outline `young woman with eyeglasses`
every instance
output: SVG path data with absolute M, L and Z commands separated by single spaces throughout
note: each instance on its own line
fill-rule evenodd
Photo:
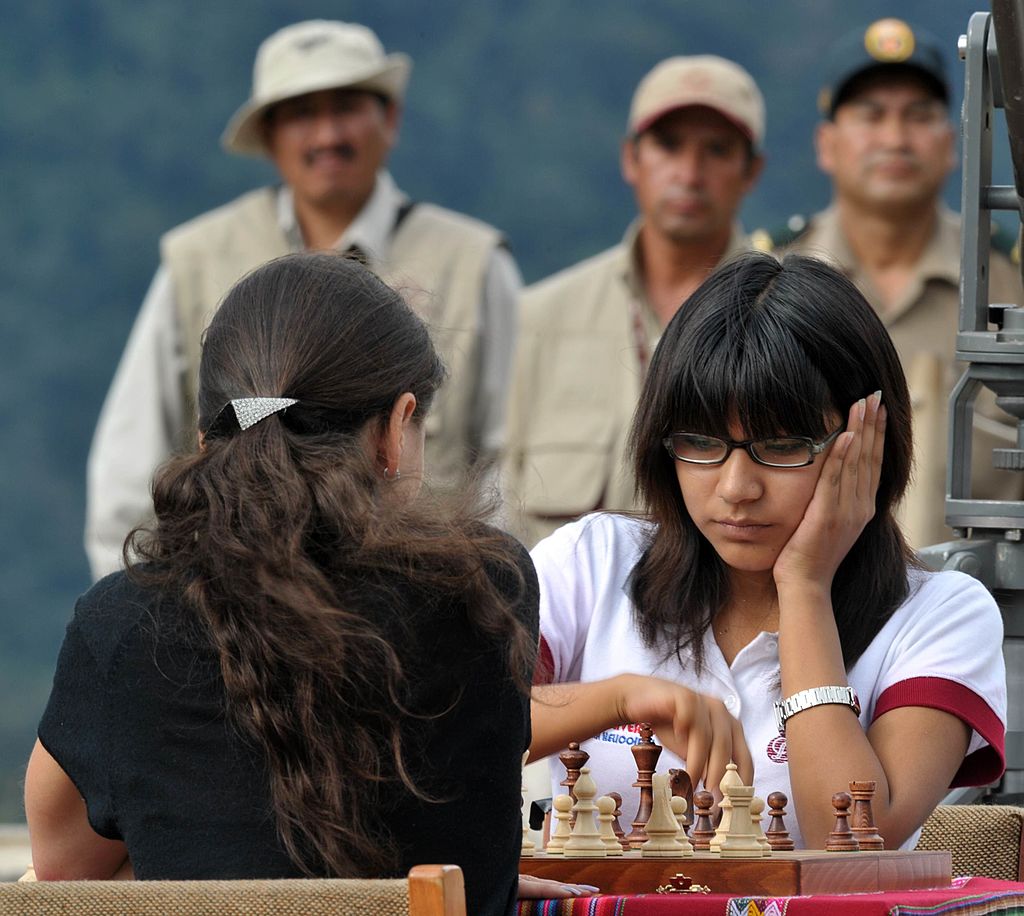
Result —
M 880 320 L 848 279 L 818 260 L 749 254 L 721 268 L 678 310 L 657 347 L 632 425 L 630 454 L 646 518 L 600 513 L 565 526 L 532 551 L 541 586 L 541 655 L 550 683 L 533 692 L 533 758 L 558 752 L 570 740 L 581 740 L 601 793 L 616 790 L 635 804 L 636 767 L 628 748 L 637 741 L 637 723 L 651 723 L 664 747 L 657 769 L 685 765 L 693 780 L 716 790 L 730 759 L 762 798 L 779 789 L 791 799 L 789 826 L 798 846 L 821 848 L 834 822 L 830 797 L 854 780 L 875 780 L 874 814 L 889 849 L 914 842 L 918 828 L 951 785 L 986 784 L 1002 773 L 1006 707 L 1001 615 L 985 587 L 963 573 L 928 573 L 917 565 L 892 514 L 911 473 L 912 440 L 908 391 L 897 356 Z

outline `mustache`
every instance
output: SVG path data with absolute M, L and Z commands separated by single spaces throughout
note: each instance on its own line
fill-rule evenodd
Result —
M 682 203 L 686 204 L 691 203 L 706 203 L 708 199 L 707 193 L 701 189 L 690 188 L 670 187 L 666 191 L 662 198 L 665 203 Z
M 893 163 L 898 163 L 904 165 L 916 166 L 920 163 L 918 157 L 914 154 L 908 151 L 888 150 L 890 151 L 879 151 L 867 158 L 867 163 L 868 167 Z
M 305 153 L 304 158 L 307 165 L 313 164 L 317 158 L 323 155 L 328 155 L 337 156 L 348 161 L 353 161 L 356 157 L 357 153 L 355 148 L 350 143 L 340 143 L 334 145 L 318 147 Z

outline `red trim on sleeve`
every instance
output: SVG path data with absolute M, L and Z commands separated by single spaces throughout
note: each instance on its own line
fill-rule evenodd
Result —
M 554 678 L 554 663 L 553 654 L 546 640 L 541 636 L 539 642 L 539 648 L 538 657 L 534 672 L 533 685 L 544 685 L 552 683 Z
M 884 690 L 875 705 L 874 720 L 897 707 L 916 706 L 939 709 L 955 716 L 965 722 L 987 742 L 988 745 L 966 756 L 949 787 L 984 785 L 993 782 L 1000 777 L 1005 769 L 1005 726 L 986 701 L 971 689 L 948 679 L 937 677 L 916 677 L 899 682 Z

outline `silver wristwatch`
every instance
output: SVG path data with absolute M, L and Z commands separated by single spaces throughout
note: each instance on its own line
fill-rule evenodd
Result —
M 858 697 L 853 688 L 848 686 L 821 686 L 800 691 L 785 699 L 774 702 L 775 718 L 780 734 L 784 735 L 786 721 L 798 712 L 820 705 L 836 704 L 849 706 L 859 716 L 861 709 Z

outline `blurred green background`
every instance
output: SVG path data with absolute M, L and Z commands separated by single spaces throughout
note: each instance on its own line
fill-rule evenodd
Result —
M 177 0 L 40 0 L 5 7 L 0 39 L 0 323 L 0 821 L 21 820 L 21 778 L 65 624 L 89 578 L 82 546 L 85 458 L 99 407 L 157 261 L 157 238 L 168 228 L 274 176 L 266 164 L 225 155 L 218 138 L 229 115 L 247 97 L 255 47 L 273 30 L 300 19 L 320 17 L 359 21 L 375 29 L 388 49 L 409 52 L 414 64 L 400 144 L 391 165 L 402 187 L 416 198 L 433 200 L 490 221 L 507 232 L 527 282 L 617 242 L 634 209 L 618 173 L 617 153 L 632 89 L 651 65 L 668 55 L 713 52 L 736 59 L 750 70 L 768 99 L 767 169 L 742 214 L 748 228 L 780 226 L 792 212 L 811 212 L 828 202 L 828 186 L 815 167 L 811 143 L 822 54 L 836 36 L 886 14 L 927 28 L 945 43 L 959 103 L 963 74 L 954 47 L 976 5 L 965 0 L 848 3 L 843 0 L 589 0 L 462 0 L 349 2 Z M 996 177 L 1009 182 L 1008 157 L 1000 153 Z M 951 180 L 947 198 L 958 207 L 958 176 Z

